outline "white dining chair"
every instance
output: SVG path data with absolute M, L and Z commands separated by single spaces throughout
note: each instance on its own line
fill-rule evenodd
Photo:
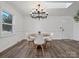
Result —
M 28 47 L 29 46 L 33 47 L 34 39 L 34 38 L 36 38 L 31 36 L 30 38 L 29 34 L 27 38 L 26 38 L 28 43 Z
M 44 39 L 46 42 L 46 48 L 51 47 L 52 37 L 50 36 L 46 36 L 48 37 L 44 37 Z
M 42 49 L 42 52 L 44 56 L 44 46 L 43 46 L 45 43 L 45 39 L 44 41 L 43 35 L 37 35 L 34 41 L 35 46 L 36 50 L 38 46 L 39 46 L 39 44 Z

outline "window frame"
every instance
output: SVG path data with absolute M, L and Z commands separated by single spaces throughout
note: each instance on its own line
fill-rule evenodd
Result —
M 3 11 L 0 12 L 0 29 L 1 27 L 0 32 L 1 33 L 0 36 L 6 36 L 12 34 L 13 30 L 13 15 L 10 13 L 8 14 L 12 15 L 12 20 L 11 18 L 12 23 L 11 24 L 9 23 L 2 22 L 5 20 L 2 19 L 2 15 L 1 14 Z M 11 25 L 11 31 L 3 30 L 3 24 L 6 25 Z

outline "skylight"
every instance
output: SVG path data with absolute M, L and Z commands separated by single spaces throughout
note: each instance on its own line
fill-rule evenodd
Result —
M 46 8 L 67 8 L 73 4 L 71 3 L 66 3 L 68 2 L 64 3 L 66 2 L 60 3 L 61 2 L 57 3 L 59 2 L 55 3 L 45 3 Z

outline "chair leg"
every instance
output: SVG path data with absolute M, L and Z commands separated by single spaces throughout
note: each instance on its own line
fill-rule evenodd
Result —
M 50 47 L 53 47 L 51 45 L 51 41 L 50 43 Z
M 47 49 L 48 45 L 47 43 L 49 42 L 46 42 L 46 47 Z
M 51 47 L 51 42 L 47 42 L 46 44 L 46 48 Z
M 46 40 L 45 48 L 48 48 L 48 42 Z
M 36 57 L 37 54 L 37 45 L 34 45 L 34 53 Z
M 33 47 L 33 42 L 31 41 L 29 41 L 29 46 L 32 47 Z
M 30 46 L 30 42 L 28 41 L 27 45 L 28 43 L 28 48 Z
M 44 57 L 44 50 L 43 45 L 41 45 L 43 55 Z
M 32 40 L 31 44 L 32 48 L 34 44 Z

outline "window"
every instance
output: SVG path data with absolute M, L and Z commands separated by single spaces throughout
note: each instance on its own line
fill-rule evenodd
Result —
M 12 15 L 9 13 L 5 11 L 2 11 L 1 14 L 2 20 L 1 18 L 2 22 L 2 31 L 5 31 L 12 32 Z

